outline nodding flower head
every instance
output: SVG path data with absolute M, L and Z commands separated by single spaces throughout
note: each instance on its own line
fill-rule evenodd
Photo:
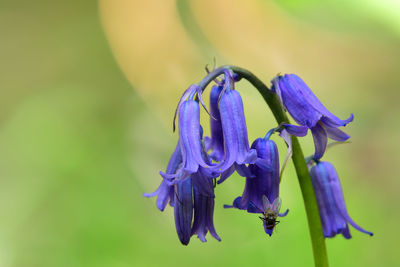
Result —
M 339 178 L 335 169 L 331 163 L 327 162 L 318 162 L 310 169 L 310 174 L 319 210 L 322 225 L 325 238 L 326 237 L 333 237 L 340 233 L 347 239 L 352 238 L 349 230 L 348 223 L 356 229 L 371 236 L 374 234 L 365 230 L 358 225 L 352 220 L 347 211 Z
M 221 92 L 219 98 L 219 105 L 218 105 L 222 128 L 222 132 L 224 144 L 224 159 L 217 165 L 213 169 L 217 172 L 222 172 L 221 177 L 218 183 L 222 182 L 230 176 L 235 170 L 242 176 L 248 176 L 251 174 L 245 164 L 250 164 L 255 162 L 256 158 L 256 151 L 253 149 L 249 149 L 248 137 L 242 99 L 239 93 L 233 87 L 234 80 L 228 72 L 225 79 L 224 88 Z
M 224 142 L 222 126 L 220 113 L 218 105 L 221 93 L 223 90 L 223 83 L 220 85 L 214 85 L 211 90 L 210 95 L 210 118 L 211 138 L 206 136 L 205 141 L 205 147 L 207 151 L 211 150 L 210 157 L 214 160 L 218 162 L 222 161 L 224 158 Z
M 337 117 L 327 110 L 303 80 L 295 74 L 285 74 L 285 75 L 275 77 L 272 81 L 272 89 L 277 95 L 282 105 L 290 114 L 297 123 L 310 129 L 313 136 L 315 147 L 315 153 L 314 158 L 318 160 L 322 157 L 326 149 L 328 137 L 336 141 L 344 141 L 351 137 L 337 128 L 343 126 L 354 120 L 353 119 L 353 113 L 347 120 L 342 120 Z
M 250 164 L 249 168 L 251 172 L 252 176 L 247 178 L 243 195 L 235 199 L 232 206 L 225 205 L 225 208 L 235 208 L 245 210 L 250 213 L 261 213 L 265 231 L 270 236 L 277 222 L 276 220 L 278 216 L 283 217 L 288 213 L 288 209 L 284 214 L 279 214 L 279 210 L 281 205 L 281 201 L 279 197 L 279 185 L 280 179 L 279 170 L 279 155 L 275 141 L 269 140 L 269 135 L 264 138 L 259 138 L 254 141 L 251 148 L 256 150 L 257 154 L 257 159 L 254 164 Z
M 279 186 L 282 173 L 293 153 L 295 163 L 298 162 L 298 144 L 292 135 L 300 137 L 305 136 L 310 128 L 314 139 L 315 151 L 312 162 L 309 166 L 312 183 L 315 192 L 325 237 L 332 237 L 340 233 L 346 238 L 351 238 L 348 223 L 363 233 L 372 234 L 357 225 L 347 213 L 339 180 L 336 172 L 330 163 L 319 161 L 326 149 L 328 137 L 336 141 L 345 141 L 350 137 L 338 128 L 354 120 L 352 114 L 347 120 L 341 120 L 328 111 L 300 78 L 293 74 L 275 77 L 272 82 L 273 86 L 272 90 L 280 100 L 282 107 L 288 111 L 299 125 L 292 125 L 282 121 L 278 127 L 271 129 L 264 138 L 257 138 L 249 148 L 248 134 L 241 95 L 235 89 L 235 83 L 242 77 L 228 68 L 217 68 L 197 85 L 191 85 L 183 94 L 179 101 L 175 112 L 173 130 L 178 117 L 179 137 L 178 143 L 170 159 L 165 172 L 160 172 L 163 179 L 157 190 L 150 194 L 143 194 L 147 197 L 157 196 L 156 204 L 159 210 L 163 211 L 168 203 L 174 208 L 175 225 L 178 238 L 183 245 L 188 245 L 192 236 L 196 234 L 202 242 L 206 242 L 207 233 L 219 241 L 221 240 L 215 229 L 213 220 L 214 214 L 216 179 L 219 185 L 236 171 L 239 175 L 246 178 L 245 185 L 242 195 L 236 198 L 231 205 L 224 205 L 225 208 L 235 208 L 259 215 L 266 233 L 271 236 L 280 217 L 287 216 L 288 210 L 279 214 L 282 202 L 279 196 Z M 278 149 L 274 141 L 269 136 L 278 131 L 288 146 L 286 157 L 280 170 Z M 203 129 L 200 123 L 200 103 L 210 116 L 211 136 L 203 138 Z M 210 99 L 210 113 L 202 100 L 202 91 L 213 79 L 217 84 L 211 88 Z M 245 77 L 252 76 L 251 72 L 237 72 Z M 304 177 L 304 172 L 300 172 L 299 177 Z M 224 79 L 219 79 L 219 75 L 224 75 Z
M 207 242 L 205 237 L 208 231 L 211 235 L 220 242 L 221 240 L 217 233 L 215 229 L 213 220 L 214 206 L 214 194 L 212 191 L 212 195 L 208 195 L 201 192 L 198 188 L 194 186 L 193 188 L 194 198 L 194 218 L 193 225 L 191 231 L 191 235 L 197 234 L 198 238 L 203 242 Z M 209 187 L 213 189 L 212 180 L 208 179 L 210 185 Z
M 202 128 L 200 124 L 200 108 L 199 103 L 193 99 L 196 92 L 200 97 L 199 89 L 195 86 L 191 86 L 185 93 L 178 105 L 179 125 L 179 143 L 182 159 L 182 165 L 178 168 L 174 174 L 168 174 L 161 172 L 160 173 L 164 178 L 170 181 L 175 181 L 175 182 L 183 180 L 198 172 L 206 173 L 210 176 L 218 176 L 220 173 L 212 173 L 210 164 L 206 162 L 203 156 L 204 154 L 204 147 L 202 137 Z
M 180 240 L 183 245 L 188 245 L 191 237 L 191 229 L 193 214 L 193 205 L 192 182 L 191 178 L 181 181 L 174 185 L 175 194 L 174 199 L 174 213 L 176 229 L 178 236 Z

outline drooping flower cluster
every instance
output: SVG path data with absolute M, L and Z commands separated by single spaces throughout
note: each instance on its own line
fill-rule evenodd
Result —
M 308 161 L 311 179 L 318 206 L 324 234 L 325 237 L 333 237 L 337 234 L 341 234 L 346 238 L 351 238 L 348 223 L 358 230 L 372 236 L 372 233 L 365 230 L 358 226 L 350 217 L 347 212 L 339 179 L 335 169 L 331 163 L 320 161 L 326 150 L 328 137 L 336 141 L 346 141 L 351 137 L 337 128 L 343 126 L 354 120 L 352 114 L 347 120 L 341 120 L 326 109 L 302 79 L 294 74 L 285 74 L 287 75 L 275 77 L 272 81 L 273 86 L 272 89 L 277 95 L 282 105 L 290 114 L 297 123 L 311 130 L 313 136 L 315 147 L 315 154 Z
M 157 190 L 150 194 L 143 194 L 147 197 L 157 196 L 156 204 L 159 210 L 163 211 L 168 203 L 173 207 L 177 234 L 182 244 L 187 245 L 194 234 L 204 243 L 206 235 L 208 231 L 216 240 L 221 241 L 214 227 L 213 217 L 215 202 L 214 187 L 229 178 L 235 171 L 247 181 L 242 195 L 234 200 L 232 205 L 225 205 L 225 208 L 234 208 L 252 213 L 259 213 L 266 233 L 271 236 L 277 223 L 277 218 L 286 216 L 288 212 L 280 213 L 281 201 L 279 194 L 279 185 L 283 169 L 291 155 L 291 135 L 303 137 L 310 128 L 315 142 L 315 153 L 313 159 L 316 164 L 311 170 L 311 176 L 319 207 L 325 236 L 330 237 L 342 232 L 346 238 L 350 237 L 347 222 L 363 232 L 349 217 L 345 208 L 342 194 L 336 173 L 328 163 L 319 162 L 326 149 L 327 137 L 339 141 L 347 140 L 349 136 L 337 128 L 353 120 L 352 116 L 343 122 L 328 111 L 299 77 L 294 74 L 276 77 L 273 81 L 273 87 L 271 91 L 277 94 L 284 109 L 288 111 L 300 126 L 283 123 L 269 131 L 264 138 L 255 139 L 250 148 L 242 98 L 234 86 L 240 77 L 228 69 L 223 69 L 223 80 L 217 80 L 211 90 L 209 112 L 203 101 L 202 88 L 197 85 L 191 85 L 183 94 L 178 104 L 174 120 L 178 115 L 179 141 L 165 171 L 160 173 L 163 179 Z M 279 154 L 276 143 L 269 137 L 277 131 L 288 145 L 287 155 L 280 170 Z M 204 107 L 210 117 L 210 137 L 203 137 L 203 129 L 200 123 L 200 104 Z

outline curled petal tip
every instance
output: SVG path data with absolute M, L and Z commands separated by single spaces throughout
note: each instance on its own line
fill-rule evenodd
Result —
M 288 209 L 283 213 L 278 214 L 279 217 L 283 217 L 287 216 L 287 215 L 289 211 L 289 209 Z
M 147 198 L 155 196 L 158 192 L 156 191 L 157 192 L 149 193 L 143 193 L 142 196 Z

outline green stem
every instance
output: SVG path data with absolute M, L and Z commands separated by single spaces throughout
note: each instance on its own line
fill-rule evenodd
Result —
M 297 137 L 292 136 L 292 143 L 293 153 L 292 158 L 295 168 L 300 186 L 304 202 L 312 244 L 315 266 L 328 266 L 328 260 L 325 242 L 322 229 L 318 208 L 310 177 L 303 153 Z M 224 70 L 229 69 L 243 78 L 247 80 L 260 92 L 273 114 L 278 124 L 285 123 L 283 122 L 289 123 L 289 119 L 283 111 L 276 94 L 272 93 L 264 83 L 248 70 L 235 66 L 226 65 L 218 68 L 209 73 L 198 85 L 203 90 L 213 80 L 225 72 Z

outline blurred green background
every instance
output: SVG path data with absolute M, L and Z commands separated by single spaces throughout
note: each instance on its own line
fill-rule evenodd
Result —
M 352 137 L 351 144 L 332 148 L 324 158 L 334 163 L 340 175 L 349 212 L 357 223 L 376 234 L 372 238 L 352 229 L 353 239 L 346 240 L 340 236 L 326 241 L 331 266 L 398 266 L 399 214 L 399 135 L 400 5 L 398 1 L 367 0 L 329 1 L 304 0 L 196 1 L 156 1 L 103 0 L 98 1 L 2 0 L 0 7 L 0 83 L 0 267 L 124 266 L 309 266 L 313 264 L 311 248 L 302 199 L 291 163 L 281 183 L 282 207 L 291 209 L 289 215 L 282 220 L 271 238 L 267 237 L 257 216 L 234 210 L 225 210 L 221 207 L 242 193 L 244 179 L 235 175 L 216 189 L 215 227 L 222 239 L 220 243 L 210 237 L 204 245 L 194 236 L 188 247 L 180 246 L 176 233 L 171 208 L 162 213 L 155 208 L 155 199 L 142 198 L 142 192 L 152 192 L 161 181 L 158 171 L 164 169 L 178 137 L 171 130 L 171 121 L 177 100 L 184 89 L 204 76 L 204 66 L 216 59 L 218 64 L 234 64 L 250 69 L 266 83 L 278 72 L 299 74 L 328 108 L 343 119 L 354 112 L 355 121 L 345 129 Z M 274 121 L 257 92 L 244 81 L 237 85 L 244 99 L 250 139 L 255 139 L 274 126 Z M 306 155 L 312 153 L 313 147 L 309 136 L 302 141 Z M 277 138 L 281 152 L 285 153 L 285 145 Z

